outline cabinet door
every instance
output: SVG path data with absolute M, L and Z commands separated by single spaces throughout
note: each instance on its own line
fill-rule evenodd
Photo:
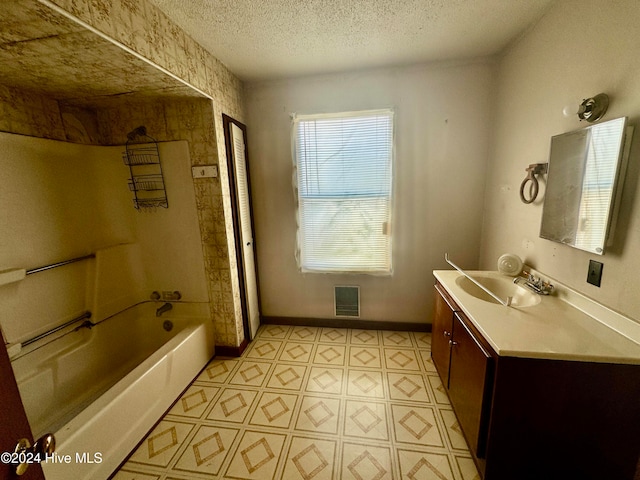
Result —
M 448 388 L 449 374 L 450 352 L 450 342 L 453 325 L 454 310 L 447 301 L 445 294 L 438 285 L 436 285 L 435 306 L 435 310 L 432 328 L 431 354 L 433 362 L 439 374 L 444 386 Z
M 491 385 L 493 359 L 487 351 L 479 342 L 466 324 L 464 315 L 459 312 L 455 312 L 454 319 L 449 378 L 449 396 L 459 422 L 471 449 L 473 449 L 478 457 L 484 457 Z

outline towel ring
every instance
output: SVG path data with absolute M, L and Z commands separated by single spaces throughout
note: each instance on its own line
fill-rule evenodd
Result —
M 528 204 L 532 203 L 537 197 L 539 190 L 539 182 L 535 175 L 538 174 L 545 174 L 548 170 L 548 163 L 541 163 L 537 164 L 532 164 L 524 170 L 527 172 L 527 176 L 523 181 L 520 187 L 520 198 L 523 203 Z M 526 185 L 531 182 L 529 186 L 529 198 L 526 198 L 524 193 Z

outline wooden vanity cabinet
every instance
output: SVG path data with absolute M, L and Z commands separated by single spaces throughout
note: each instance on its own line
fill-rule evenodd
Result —
M 454 312 L 459 310 L 453 301 L 440 284 L 436 284 L 435 307 L 435 311 L 432 326 L 432 339 L 431 352 L 432 360 L 438 372 L 445 387 L 448 387 L 450 355 L 450 347 L 449 343 L 453 327 Z
M 458 420 L 474 456 L 478 459 L 483 458 L 485 451 L 494 360 L 490 348 L 477 333 L 471 323 L 448 295 L 441 285 L 436 284 L 435 314 L 432 329 L 432 360 L 447 391 Z
M 432 331 L 432 358 L 448 395 L 481 477 L 485 480 L 640 480 L 640 365 L 605 363 L 571 360 L 498 356 L 440 284 L 436 283 L 435 315 Z
M 454 316 L 448 389 L 450 400 L 462 429 L 465 434 L 470 447 L 478 458 L 483 458 L 485 454 L 490 401 L 491 397 L 493 373 L 493 359 L 487 348 L 483 346 L 471 329 L 470 323 L 461 312 L 456 312 Z

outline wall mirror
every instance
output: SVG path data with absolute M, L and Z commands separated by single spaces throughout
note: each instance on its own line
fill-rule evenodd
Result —
M 616 207 L 621 193 L 629 146 L 633 129 L 627 126 L 627 118 L 623 117 L 552 137 L 551 142 L 548 176 L 543 209 L 540 237 L 597 254 L 603 254 L 606 245 L 610 243 L 615 222 Z

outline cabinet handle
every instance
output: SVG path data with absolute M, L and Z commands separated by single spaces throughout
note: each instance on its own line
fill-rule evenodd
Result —
M 458 345 L 458 342 L 457 342 L 453 340 L 449 340 L 449 345 L 452 346 Z
M 450 337 L 451 335 L 451 333 L 446 331 L 445 329 L 443 332 L 443 336 L 446 337 Z

